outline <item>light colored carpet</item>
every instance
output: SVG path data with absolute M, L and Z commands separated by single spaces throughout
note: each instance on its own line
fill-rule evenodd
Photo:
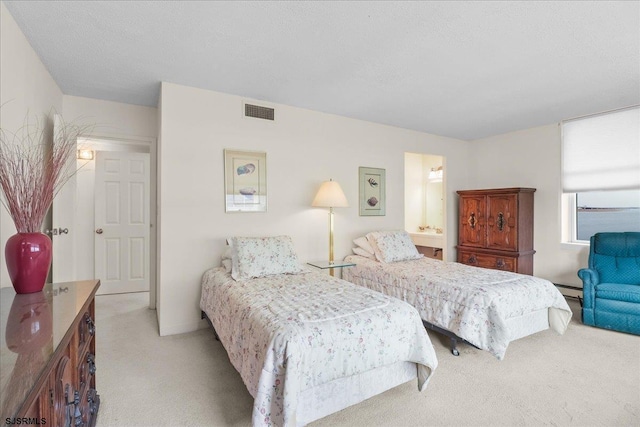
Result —
M 640 337 L 585 326 L 580 323 L 580 310 L 576 300 L 568 300 L 575 316 L 564 336 L 545 331 L 511 343 L 504 360 L 499 361 L 489 354 L 466 345 L 460 345 L 461 357 L 450 355 L 447 340 L 432 332 L 428 332 L 437 351 L 439 366 L 425 392 L 419 393 L 415 382 L 408 383 L 315 422 L 312 426 L 527 426 L 531 425 L 578 426 L 640 426 Z M 97 296 L 96 306 L 97 330 L 97 389 L 102 399 L 97 426 L 250 426 L 252 400 L 239 375 L 231 365 L 221 344 L 215 340 L 210 329 L 175 336 L 159 337 L 155 311 L 148 309 L 148 293 Z

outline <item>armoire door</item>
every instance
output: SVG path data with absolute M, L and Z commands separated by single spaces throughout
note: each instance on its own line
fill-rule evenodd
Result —
M 486 203 L 486 198 L 484 195 L 476 196 L 471 195 L 460 197 L 460 215 L 459 238 L 459 244 L 471 247 L 484 247 L 486 243 L 485 221 Z
M 491 249 L 507 250 L 514 251 L 518 250 L 517 239 L 517 235 L 518 201 L 517 194 L 497 194 L 497 195 L 487 195 L 487 209 L 488 213 L 487 222 L 487 247 Z

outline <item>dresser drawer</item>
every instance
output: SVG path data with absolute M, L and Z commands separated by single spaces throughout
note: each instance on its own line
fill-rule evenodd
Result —
M 515 272 L 517 269 L 517 261 L 515 257 L 511 257 L 498 255 L 482 254 L 469 251 L 458 251 L 458 262 L 473 266 L 492 269 Z

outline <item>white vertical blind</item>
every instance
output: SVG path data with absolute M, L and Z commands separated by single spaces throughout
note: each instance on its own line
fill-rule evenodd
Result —
M 605 190 L 640 189 L 640 106 L 562 122 L 562 185 L 564 193 Z

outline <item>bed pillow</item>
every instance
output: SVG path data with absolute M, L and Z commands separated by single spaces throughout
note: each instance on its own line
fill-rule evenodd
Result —
M 360 247 L 354 247 L 356 248 L 352 248 L 352 250 L 354 254 L 375 260 L 375 255 L 372 253 L 370 253 Z
M 228 259 L 232 259 L 232 256 L 233 254 L 231 246 L 225 246 L 225 248 L 221 257 L 223 260 Z
M 221 264 L 224 268 L 227 273 L 231 273 L 232 269 L 232 258 L 233 254 L 231 246 L 230 246 L 228 241 L 227 240 L 227 245 L 223 251 L 222 255 L 221 256 Z
M 278 274 L 296 274 L 304 271 L 295 252 L 291 238 L 288 236 L 279 236 L 275 237 L 234 237 L 230 239 L 230 245 L 232 248 L 232 269 L 231 274 L 233 279 L 238 280 L 244 280 Z
M 222 259 L 221 263 L 226 273 L 230 273 L 232 270 L 232 260 L 230 259 Z
M 424 256 L 418 252 L 415 245 L 406 231 L 379 231 L 366 234 L 367 239 L 373 248 L 377 261 L 388 263 L 417 259 Z
M 367 238 L 363 236 L 353 240 L 353 243 L 360 248 L 367 252 L 373 256 L 375 256 L 375 253 L 373 248 L 369 242 L 368 242 Z

